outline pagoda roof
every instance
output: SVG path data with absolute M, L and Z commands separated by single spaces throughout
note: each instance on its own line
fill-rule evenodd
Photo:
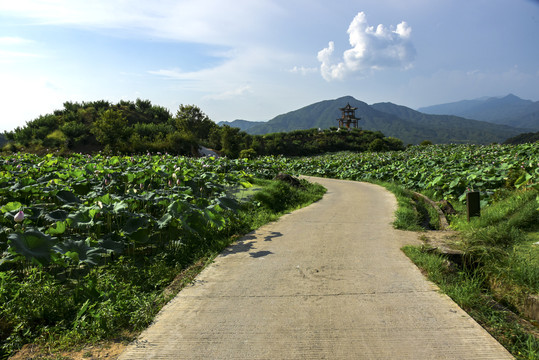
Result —
M 357 110 L 357 107 L 353 107 L 348 103 L 344 108 L 340 108 L 341 111 L 350 110 Z

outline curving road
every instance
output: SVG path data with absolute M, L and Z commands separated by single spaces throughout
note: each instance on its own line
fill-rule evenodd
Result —
M 396 204 L 394 196 L 383 188 L 370 184 L 337 180 L 311 178 L 329 190 L 322 200 L 308 207 L 283 216 L 279 221 L 269 224 L 246 236 L 225 251 L 198 276 L 194 284 L 180 292 L 162 311 L 151 326 L 125 350 L 119 359 L 415 359 L 512 359 L 510 354 L 451 300 L 438 292 L 400 250 L 403 245 L 418 242 L 416 233 L 393 230 L 391 223 Z

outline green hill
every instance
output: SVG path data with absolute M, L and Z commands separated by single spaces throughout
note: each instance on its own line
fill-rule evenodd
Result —
M 519 128 L 539 130 L 539 101 L 535 102 L 522 99 L 512 94 L 502 97 L 497 97 L 483 98 L 472 100 L 466 100 L 420 108 L 417 110 L 425 113 L 443 115 L 454 115 L 467 118 L 499 124 L 507 125 Z
M 249 134 L 263 134 L 279 132 L 286 132 L 301 129 L 319 128 L 325 129 L 338 125 L 337 120 L 341 115 L 340 109 L 349 103 L 352 107 L 357 107 L 356 116 L 360 118 L 359 126 L 363 129 L 373 131 L 380 131 L 387 136 L 399 138 L 406 144 L 417 144 L 425 140 L 429 140 L 434 143 L 467 143 L 486 144 L 496 142 L 502 142 L 509 137 L 519 134 L 522 130 L 505 126 L 451 116 L 424 114 L 406 107 L 388 103 L 369 105 L 350 96 L 346 96 L 333 100 L 328 100 L 319 102 L 285 114 L 280 115 L 267 122 L 256 124 L 246 130 Z
M 508 139 L 503 143 L 506 144 L 510 144 L 514 145 L 526 143 L 533 143 L 539 141 L 539 132 L 534 132 L 536 133 L 524 133 Z
M 239 128 L 241 131 L 245 131 L 250 128 L 258 124 L 259 124 L 259 122 L 237 119 L 233 121 L 221 121 L 217 123 L 217 125 L 222 126 L 227 126 L 235 128 Z
M 502 142 L 509 136 L 515 136 L 523 131 L 506 125 L 492 124 L 487 122 L 467 119 L 460 117 L 449 115 L 428 115 L 403 106 L 396 105 L 391 103 L 379 103 L 370 105 L 377 110 L 392 114 L 398 117 L 424 129 L 431 136 L 430 140 L 434 143 L 466 143 L 487 144 L 495 142 Z

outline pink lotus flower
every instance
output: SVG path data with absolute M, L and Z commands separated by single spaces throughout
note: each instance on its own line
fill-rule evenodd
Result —
M 18 223 L 22 222 L 24 219 L 25 215 L 23 211 L 22 210 L 18 212 L 14 217 L 14 221 Z

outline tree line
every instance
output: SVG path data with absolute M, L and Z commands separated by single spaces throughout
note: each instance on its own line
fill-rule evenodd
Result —
M 250 135 L 237 128 L 216 125 L 197 105 L 181 105 L 174 116 L 168 109 L 153 104 L 148 100 L 137 99 L 136 101 L 120 101 L 116 105 L 104 100 L 89 102 L 65 102 L 62 109 L 27 122 L 25 126 L 3 133 L 8 142 L 2 149 L 7 152 L 22 151 L 44 153 L 56 150 L 63 153 L 100 151 L 129 154 L 129 153 L 164 152 L 181 155 L 196 155 L 199 146 L 204 146 L 215 150 L 221 154 L 230 157 L 254 157 L 260 155 L 268 155 L 303 156 L 335 151 L 382 151 L 403 149 L 403 143 L 398 139 L 384 136 L 381 132 L 375 132 L 356 129 L 313 129 L 263 135 Z

